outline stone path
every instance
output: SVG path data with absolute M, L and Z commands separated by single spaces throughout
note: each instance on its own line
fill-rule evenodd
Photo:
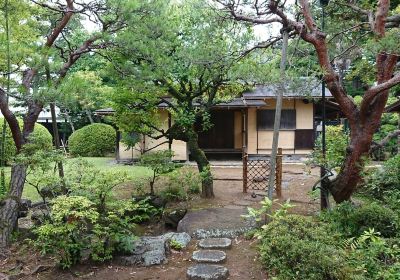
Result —
M 226 252 L 222 251 L 230 249 L 232 245 L 231 239 L 225 238 L 207 238 L 199 241 L 198 244 L 200 250 L 193 251 L 192 260 L 198 263 L 188 268 L 187 273 L 187 279 L 192 280 L 224 280 L 228 278 L 229 274 L 228 269 L 220 264 L 225 262 L 227 257 Z
M 218 237 L 234 238 L 254 228 L 256 224 L 254 220 L 245 219 L 241 216 L 248 213 L 245 206 L 231 205 L 219 208 L 211 208 L 189 211 L 181 221 L 179 222 L 177 230 L 179 232 L 186 232 L 194 238 L 200 239 L 213 237 L 217 238 Z

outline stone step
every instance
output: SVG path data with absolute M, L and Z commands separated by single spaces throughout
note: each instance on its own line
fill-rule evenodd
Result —
M 220 263 L 225 262 L 226 258 L 226 253 L 222 251 L 216 250 L 198 250 L 193 252 L 192 259 L 195 261 L 202 263 Z
M 190 280 L 225 280 L 229 277 L 229 272 L 227 268 L 223 266 L 219 265 L 205 264 L 198 264 L 188 268 L 187 273 L 187 279 Z
M 227 238 L 206 238 L 208 239 L 203 239 L 199 241 L 199 247 L 205 249 L 230 249 L 232 244 L 232 243 L 231 239 Z

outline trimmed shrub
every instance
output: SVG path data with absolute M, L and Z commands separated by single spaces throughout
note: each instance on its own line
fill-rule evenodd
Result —
M 286 280 L 293 279 L 306 279 L 310 280 L 333 279 L 352 279 L 352 270 L 346 264 L 346 258 L 344 250 L 337 247 L 338 241 L 337 236 L 326 226 L 315 222 L 312 218 L 295 215 L 289 215 L 274 220 L 263 228 L 260 236 L 261 242 L 260 250 L 261 254 L 261 259 L 266 269 L 272 273 L 278 279 Z
M 100 123 L 96 123 L 84 127 L 76 131 L 70 136 L 68 140 L 69 150 L 72 156 L 88 156 L 101 157 L 113 152 L 115 149 L 115 144 L 116 134 L 115 130 L 112 126 L 105 124 Z
M 35 151 L 40 149 L 44 150 L 48 150 L 52 149 L 52 136 L 48 130 L 42 125 L 36 122 L 33 133 L 29 136 L 33 145 Z M 7 164 L 12 160 L 16 153 L 16 149 L 8 123 L 6 129 L 5 153 L 5 157 Z M 2 127 L 4 119 L 0 116 L 0 127 Z M 21 129 L 23 125 L 23 121 L 18 119 Z
M 381 236 L 386 237 L 395 237 L 398 233 L 398 223 L 399 218 L 397 214 L 392 210 L 375 202 L 370 203 L 366 203 L 358 207 L 353 205 L 349 202 L 339 204 L 333 211 L 324 213 L 320 218 L 330 223 L 333 228 L 342 233 L 344 237 L 358 237 L 366 231 L 373 228 L 376 232 L 380 232 Z

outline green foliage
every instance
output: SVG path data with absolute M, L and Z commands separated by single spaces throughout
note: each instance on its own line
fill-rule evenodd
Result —
M 337 239 L 335 235 L 325 225 L 316 223 L 312 218 L 295 215 L 288 215 L 274 220 L 265 226 L 259 237 L 261 241 L 260 249 L 261 259 L 266 269 L 270 272 L 278 279 L 287 280 L 308 279 L 312 280 L 331 279 L 352 279 L 348 277 L 350 270 L 346 263 L 345 255 L 343 251 L 336 247 Z
M 324 212 L 318 219 L 296 215 L 287 215 L 285 210 L 278 214 L 273 214 L 270 222 L 254 233 L 260 240 L 260 247 L 261 259 L 266 269 L 277 279 L 341 279 L 345 280 L 396 279 L 400 271 L 400 252 L 397 223 L 399 217 L 391 210 L 374 202 L 360 207 L 356 207 L 349 203 L 342 203 L 330 212 Z M 270 201 L 266 201 L 263 206 L 264 210 L 253 210 L 249 211 L 251 217 L 260 217 L 272 207 Z
M 343 241 L 343 246 L 347 252 L 348 256 L 348 262 L 354 269 L 356 274 L 360 275 L 359 279 L 396 279 L 400 273 L 400 239 L 385 239 L 381 237 L 379 232 L 372 229 L 366 231 L 357 238 L 353 237 Z
M 66 182 L 69 190 L 68 196 L 60 196 L 52 200 L 50 221 L 38 227 L 35 231 L 37 238 L 34 242 L 44 254 L 52 254 L 59 260 L 62 267 L 66 268 L 78 262 L 87 258 L 97 261 L 104 261 L 112 258 L 113 254 L 117 252 L 128 252 L 133 249 L 134 233 L 135 224 L 145 222 L 160 212 L 145 200 L 138 202 L 131 200 L 117 200 L 114 196 L 114 188 L 129 179 L 124 172 L 101 170 L 96 169 L 84 160 L 77 160 L 66 169 L 67 178 Z
M 48 151 L 52 149 L 52 137 L 50 133 L 42 124 L 36 123 L 33 133 L 30 136 L 30 144 L 28 148 L 27 146 L 25 154 L 32 154 L 37 151 L 43 150 L 44 151 Z M 6 131 L 5 150 L 5 158 L 6 162 L 10 163 L 14 158 L 16 153 L 16 149 L 9 126 L 7 125 Z M 2 125 L 4 119 L 0 116 L 0 122 Z M 20 127 L 22 128 L 23 121 L 19 120 Z
M 199 194 L 201 186 L 201 178 L 199 174 L 192 169 L 188 167 L 181 167 L 171 172 L 165 176 L 166 182 L 166 187 L 160 192 L 160 196 L 169 201 L 184 201 L 189 199 L 189 195 L 194 194 Z
M 116 133 L 114 128 L 106 124 L 96 123 L 84 127 L 75 131 L 68 139 L 68 145 L 71 155 L 76 156 L 104 156 L 111 153 L 115 150 Z
M 295 207 L 294 206 L 290 204 L 290 200 L 288 200 L 283 204 L 277 203 L 277 200 L 272 201 L 267 197 L 265 197 L 260 203 L 261 207 L 257 209 L 249 207 L 247 208 L 248 214 L 244 215 L 241 216 L 244 218 L 249 218 L 253 219 L 257 222 L 261 222 L 263 218 L 267 216 L 271 219 L 277 219 L 287 215 L 289 209 L 293 207 Z M 273 204 L 274 202 L 279 208 L 271 214 L 270 214 Z
M 171 150 L 158 150 L 160 151 L 148 152 L 142 155 L 140 159 L 140 163 L 141 165 L 149 168 L 153 171 L 153 175 L 149 182 L 150 184 L 150 193 L 154 195 L 154 184 L 156 179 L 161 175 L 171 172 L 179 166 L 172 161 L 173 153 Z
M 366 179 L 366 183 L 360 190 L 360 192 L 369 196 L 376 199 L 383 200 L 387 194 L 388 195 L 393 192 L 400 192 L 400 155 L 396 155 L 384 163 L 382 168 L 377 169 L 369 175 Z
M 316 142 L 311 158 L 311 163 L 314 164 L 324 166 L 329 169 L 338 169 L 342 164 L 345 158 L 346 154 L 346 148 L 348 144 L 349 138 L 347 134 L 343 130 L 343 126 L 326 126 L 326 160 L 323 159 L 322 152 L 322 140 L 320 135 L 316 141 Z
M 399 225 L 399 215 L 392 210 L 376 202 L 366 203 L 358 207 L 353 205 L 349 202 L 339 204 L 333 211 L 324 213 L 321 217 L 322 220 L 330 223 L 332 227 L 346 237 L 359 236 L 365 231 L 372 229 L 381 233 L 382 237 L 394 237 L 398 235 Z
M 69 197 L 61 196 L 52 201 L 51 220 L 37 229 L 38 239 L 34 242 L 46 253 L 54 254 L 58 251 L 63 253 L 59 255 L 60 263 L 63 267 L 68 267 L 81 260 L 86 251 L 92 260 L 103 261 L 111 258 L 114 252 L 131 250 L 134 238 L 133 231 L 135 223 L 139 223 L 148 220 L 159 212 L 145 201 L 138 202 L 115 200 L 113 189 L 129 179 L 125 172 L 116 170 L 99 170 L 85 160 L 79 159 L 67 165 L 65 182 L 69 192 Z M 52 175 L 56 178 L 57 174 L 47 171 Z
M 60 105 L 71 111 L 75 111 L 94 110 L 99 109 L 106 104 L 107 100 L 111 95 L 113 91 L 111 87 L 104 85 L 102 80 L 98 73 L 94 71 L 77 71 L 68 76 L 57 89 Z
M 127 148 L 127 150 L 132 149 L 140 142 L 140 135 L 137 133 L 132 131 L 130 132 L 124 132 L 122 133 L 121 142 L 125 144 Z
M 179 185 L 168 185 L 160 192 L 160 196 L 167 201 L 186 201 L 188 198 L 188 196 L 184 188 L 183 188 Z
M 45 150 L 40 150 L 28 156 L 23 153 L 17 157 L 17 161 L 20 163 L 26 164 L 28 169 L 27 172 L 30 175 L 26 178 L 26 182 L 28 186 L 32 186 L 36 191 L 39 196 L 41 197 L 43 202 L 46 203 L 47 198 L 51 198 L 55 197 L 63 192 L 64 180 L 59 176 L 57 167 L 55 166 L 59 163 L 63 163 L 65 159 L 63 155 L 60 151 L 52 150 L 47 151 Z
M 149 152 L 142 155 L 140 159 L 140 164 L 149 168 L 153 170 L 157 177 L 159 175 L 168 173 L 172 171 L 176 168 L 176 164 L 172 162 L 173 152 L 170 150 L 158 150 L 160 151 Z
M 127 130 L 133 129 L 141 133 L 153 135 L 158 135 L 160 131 L 154 129 L 161 126 L 158 114 L 158 106 L 162 97 L 168 96 L 168 110 L 174 120 L 173 124 L 174 128 L 167 132 L 172 139 L 187 138 L 187 133 L 192 130 L 193 123 L 197 120 L 203 120 L 203 129 L 208 129 L 211 125 L 209 121 L 209 110 L 212 105 L 231 99 L 244 90 L 243 75 L 238 74 L 242 68 L 248 69 L 242 72 L 254 72 L 254 65 L 266 65 L 255 60 L 248 64 L 249 58 L 239 59 L 243 50 L 247 48 L 253 36 L 251 29 L 231 22 L 222 20 L 218 13 L 209 4 L 199 0 L 181 1 L 164 1 L 156 0 L 148 7 L 149 13 L 157 16 L 138 19 L 134 17 L 126 29 L 117 38 L 119 45 L 118 50 L 112 54 L 115 62 L 121 69 L 124 74 L 112 72 L 117 78 L 122 89 L 114 96 L 114 107 L 117 113 L 116 120 L 119 126 Z M 195 102 L 200 106 L 191 106 Z
M 373 141 L 378 143 L 386 137 L 390 133 L 398 129 L 398 121 L 399 117 L 398 114 L 388 113 L 382 114 L 381 125 L 378 131 L 374 134 Z M 392 137 L 389 141 L 384 147 L 380 147 L 374 154 L 377 160 L 386 160 L 390 156 L 396 155 L 398 151 L 397 137 Z M 392 103 L 397 100 L 397 98 L 391 97 L 388 102 L 388 104 Z
M 183 249 L 183 248 L 182 244 L 173 239 L 172 238 L 169 242 L 170 247 L 175 250 L 179 251 Z

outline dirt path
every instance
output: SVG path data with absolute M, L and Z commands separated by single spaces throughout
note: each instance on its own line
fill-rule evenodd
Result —
M 155 279 L 172 280 L 186 280 L 186 270 L 192 263 L 190 259 L 192 253 L 196 248 L 196 243 L 193 239 L 189 246 L 181 252 L 173 252 L 165 265 L 155 266 L 147 268 L 141 267 L 123 267 L 112 262 L 100 265 L 94 264 L 79 265 L 67 272 L 56 268 L 51 268 L 37 274 L 13 279 L 55 279 L 59 280 L 80 279 L 93 279 L 100 280 L 115 279 L 119 280 L 130 279 L 151 280 Z M 262 198 L 251 198 L 250 193 L 246 194 L 242 193 L 242 182 L 237 180 L 242 177 L 242 167 L 222 167 L 214 168 L 213 172 L 216 179 L 214 185 L 216 198 L 212 200 L 198 199 L 191 201 L 188 205 L 193 209 L 232 206 L 245 207 L 249 206 L 256 207 Z M 283 201 L 290 198 L 295 207 L 290 210 L 296 213 L 309 215 L 318 211 L 318 201 L 313 201 L 308 194 L 312 186 L 318 178 L 318 170 L 314 169 L 309 172 L 301 165 L 284 165 L 283 184 Z M 233 241 L 232 249 L 227 252 L 228 256 L 226 266 L 230 272 L 230 279 L 234 280 L 251 279 L 263 280 L 268 279 L 265 271 L 257 258 L 256 241 L 251 241 L 239 238 Z M 38 253 L 34 251 L 28 246 L 13 247 L 12 253 L 8 259 L 0 260 L 0 271 L 7 271 L 18 263 L 23 272 L 29 273 L 39 265 L 48 265 L 53 263 L 52 259 L 40 257 Z

